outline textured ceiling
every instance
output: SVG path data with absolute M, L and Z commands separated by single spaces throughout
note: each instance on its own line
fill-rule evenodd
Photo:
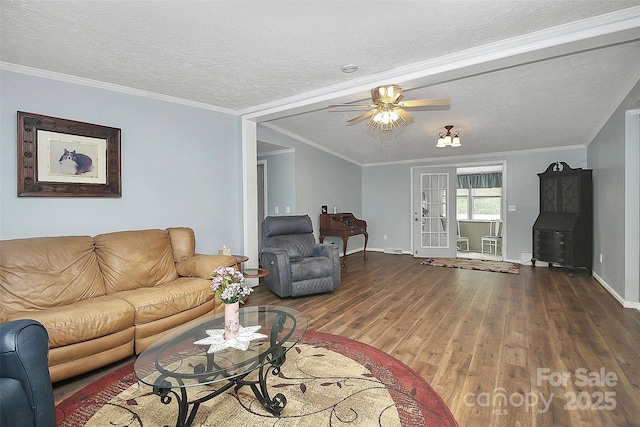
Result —
M 541 57 L 488 66 L 462 67 L 438 74 L 436 65 L 441 58 L 473 59 L 475 52 L 492 52 L 487 47 L 509 42 L 528 33 L 540 32 L 540 41 L 556 36 L 550 28 L 640 5 L 638 0 L 585 0 L 331 1 L 20 1 L 2 0 L 0 20 L 0 58 L 4 69 L 32 72 L 36 69 L 114 85 L 123 90 L 144 91 L 235 114 L 254 114 L 257 119 L 360 164 L 452 155 L 453 151 L 434 150 L 435 138 L 445 124 L 453 124 L 461 133 L 463 145 L 454 155 L 478 154 L 512 150 L 587 144 L 640 77 L 640 12 L 636 11 L 636 32 L 607 42 L 575 44 L 577 53 L 549 50 Z M 365 99 L 373 83 L 387 83 L 386 77 L 406 88 L 406 98 L 451 97 L 451 109 L 435 111 L 412 111 L 415 121 L 401 131 L 382 137 L 368 132 L 365 121 L 347 126 L 345 121 L 358 113 L 326 108 L 331 103 Z M 352 75 L 340 72 L 341 65 L 355 63 L 360 69 Z M 417 63 L 434 71 L 415 74 Z

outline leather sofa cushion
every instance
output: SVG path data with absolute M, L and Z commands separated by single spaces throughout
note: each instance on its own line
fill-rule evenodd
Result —
M 154 286 L 175 280 L 178 276 L 176 272 L 169 236 L 167 230 L 140 230 L 116 232 L 95 236 L 95 249 L 99 265 L 104 277 L 106 288 L 108 294 L 128 290 Z
M 0 246 L 0 304 L 8 314 L 29 310 L 37 311 L 53 307 L 65 306 L 80 301 L 105 295 L 106 290 L 94 250 L 93 238 L 86 236 L 76 236 L 72 237 L 41 237 L 1 241 Z
M 135 316 L 134 323 L 138 325 L 164 318 L 169 314 L 174 314 L 188 310 L 213 299 L 214 295 L 210 286 L 210 281 L 197 278 L 181 278 L 155 287 L 123 291 L 113 295 L 126 301 L 135 308 Z
M 185 277 L 199 277 L 199 278 L 211 280 L 216 268 L 220 266 L 229 267 L 237 265 L 237 259 L 231 256 L 223 255 L 194 254 L 191 258 L 176 264 L 176 270 L 180 276 Z
M 290 262 L 291 267 L 292 281 L 295 282 L 311 279 L 315 279 L 323 277 L 331 277 L 333 273 L 333 264 L 329 258 L 325 257 L 313 257 L 311 258 L 306 258 L 293 261 Z
M 176 227 L 174 228 L 168 228 L 167 230 L 169 234 L 174 260 L 176 262 L 182 262 L 192 257 L 195 252 L 195 236 L 194 232 L 191 228 L 183 227 Z
M 20 318 L 24 319 L 28 318 L 36 320 L 41 323 L 48 330 L 51 349 L 110 335 L 131 328 L 134 320 L 134 308 L 127 302 L 114 296 L 107 295 L 75 303 L 71 305 L 36 311 L 29 311 L 18 313 L 12 316 L 12 320 Z

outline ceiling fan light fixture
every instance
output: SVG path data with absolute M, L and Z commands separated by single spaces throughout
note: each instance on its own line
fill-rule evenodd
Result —
M 367 125 L 370 129 L 382 132 L 389 132 L 413 121 L 413 117 L 409 113 L 405 111 L 405 108 L 442 106 L 450 106 L 450 99 L 446 98 L 416 100 L 404 101 L 403 89 L 396 85 L 383 85 L 371 89 L 371 95 L 372 103 L 367 105 L 351 104 L 336 104 L 328 106 L 331 107 L 347 107 L 366 108 L 370 110 L 346 121 L 349 123 L 353 123 L 367 118 Z
M 386 85 L 377 87 L 371 90 L 372 100 L 374 104 L 383 103 L 381 104 L 390 103 L 388 104 L 394 103 L 396 99 L 400 94 L 402 90 L 401 88 L 395 85 Z
M 368 122 L 368 126 L 370 129 L 377 130 L 381 132 L 389 132 L 403 125 L 405 122 L 404 118 L 393 111 L 388 111 L 380 111 L 370 118 Z
M 455 126 L 451 125 L 448 125 L 444 127 L 447 131 L 446 134 L 442 132 L 439 133 L 439 137 L 436 146 L 437 148 L 450 147 L 461 147 L 461 141 L 459 136 L 459 132 L 451 133 L 451 129 Z

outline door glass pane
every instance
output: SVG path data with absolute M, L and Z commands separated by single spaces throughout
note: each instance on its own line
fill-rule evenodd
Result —
M 422 186 L 421 191 L 422 198 L 421 203 L 422 207 L 421 230 L 421 242 L 423 247 L 448 247 L 448 230 L 447 207 L 448 174 L 435 173 L 437 174 L 422 174 L 420 181 Z

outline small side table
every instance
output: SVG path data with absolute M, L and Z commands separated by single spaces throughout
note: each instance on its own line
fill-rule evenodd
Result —
M 230 255 L 235 258 L 236 258 L 236 264 L 239 270 L 242 271 L 243 271 L 242 264 L 250 259 L 248 258 L 250 257 L 243 255 Z
M 262 268 L 247 268 L 242 270 L 243 274 L 245 278 L 261 278 L 266 276 L 269 274 L 269 270 Z

